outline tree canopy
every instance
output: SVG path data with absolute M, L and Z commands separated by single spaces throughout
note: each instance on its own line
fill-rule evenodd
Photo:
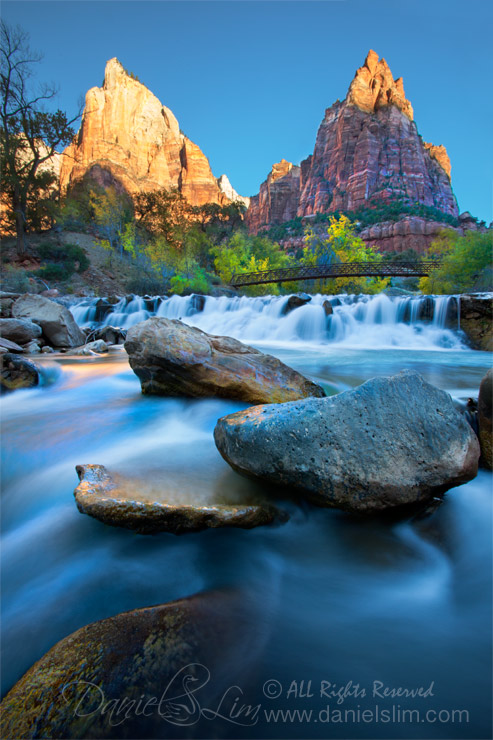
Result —
M 72 125 L 80 116 L 80 112 L 70 121 L 65 113 L 58 109 L 50 113 L 44 106 L 55 97 L 57 91 L 53 86 L 43 85 L 36 90 L 30 84 L 34 65 L 41 60 L 41 55 L 30 50 L 28 35 L 19 28 L 13 28 L 2 21 L 0 27 L 0 180 L 4 205 L 3 220 L 14 229 L 17 236 L 17 250 L 20 257 L 25 253 L 25 234 L 29 229 L 43 226 L 43 219 L 49 217 L 50 192 L 56 181 L 56 175 L 50 163 L 59 146 L 65 147 L 75 135 Z

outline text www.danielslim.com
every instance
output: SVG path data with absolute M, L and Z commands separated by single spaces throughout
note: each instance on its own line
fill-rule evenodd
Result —
M 320 711 L 295 709 L 263 709 L 265 720 L 269 723 L 324 723 L 341 724 L 350 723 L 354 724 L 387 723 L 437 723 L 442 724 L 453 723 L 460 724 L 469 722 L 469 710 L 451 710 L 443 709 L 439 710 L 429 709 L 425 711 L 414 709 L 402 709 L 399 704 L 384 708 L 376 705 L 372 708 L 358 709 L 339 709 L 328 706 Z

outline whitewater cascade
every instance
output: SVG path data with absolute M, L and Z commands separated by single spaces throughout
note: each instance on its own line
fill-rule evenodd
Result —
M 410 296 L 326 295 L 316 294 L 305 305 L 287 312 L 289 296 L 236 297 L 188 296 L 173 296 L 169 298 L 127 296 L 111 307 L 99 299 L 84 299 L 70 307 L 75 319 L 81 327 L 113 326 L 125 329 L 152 316 L 177 319 L 212 334 L 229 336 L 257 345 L 327 344 L 361 348 L 446 349 L 466 349 L 459 323 L 459 299 L 455 296 Z M 327 317 L 323 304 L 327 300 L 332 305 L 333 313 Z

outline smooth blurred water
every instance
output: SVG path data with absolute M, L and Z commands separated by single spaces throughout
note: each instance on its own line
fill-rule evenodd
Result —
M 220 400 L 174 400 L 141 396 L 139 382 L 129 367 L 123 348 L 105 358 L 40 358 L 54 383 L 2 397 L 2 565 L 3 693 L 58 640 L 85 624 L 130 609 L 160 603 L 210 589 L 231 586 L 244 592 L 255 605 L 258 628 L 267 641 L 245 690 L 249 702 L 263 701 L 264 706 L 306 708 L 308 699 L 270 702 L 262 694 L 262 684 L 273 677 L 286 688 L 293 681 L 372 684 L 375 679 L 400 687 L 427 686 L 434 680 L 434 698 L 420 701 L 428 707 L 468 709 L 469 724 L 377 725 L 266 724 L 249 730 L 227 726 L 228 737 L 361 737 L 482 738 L 490 736 L 491 650 L 491 474 L 482 470 L 475 481 L 447 493 L 444 503 L 430 517 L 417 521 L 363 521 L 340 512 L 283 502 L 292 517 L 286 524 L 249 530 L 215 530 L 179 537 L 165 534 L 147 537 L 104 525 L 77 512 L 72 492 L 77 483 L 75 464 L 99 463 L 120 474 L 157 480 L 190 496 L 211 491 L 220 497 L 231 492 L 248 495 L 269 490 L 240 477 L 222 460 L 213 443 L 212 432 L 217 419 L 246 405 Z M 256 343 L 321 383 L 331 394 L 357 385 L 370 377 L 415 367 L 429 381 L 461 398 L 476 395 L 479 382 L 492 361 L 488 354 L 460 348 L 369 349 L 314 342 L 276 342 L 273 338 Z M 319 709 L 328 703 L 316 693 L 310 704 Z M 367 698 L 350 705 L 372 706 L 375 700 Z M 400 705 L 415 708 L 417 704 L 399 700 Z

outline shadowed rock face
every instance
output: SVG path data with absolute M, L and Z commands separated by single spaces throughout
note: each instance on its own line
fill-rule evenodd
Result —
M 134 610 L 85 626 L 60 641 L 33 666 L 15 685 L 2 702 L 1 734 L 3 738 L 112 738 L 189 737 L 190 726 L 197 730 L 201 708 L 216 708 L 227 687 L 236 684 L 245 686 L 265 639 L 262 623 L 249 601 L 238 591 L 216 591 L 166 604 Z M 214 737 L 214 721 L 209 721 L 204 724 Z M 146 712 L 138 702 L 143 694 L 147 703 Z
M 261 505 L 243 504 L 222 504 L 212 501 L 205 505 L 202 500 L 197 505 L 170 503 L 166 502 L 166 491 L 163 492 L 163 500 L 153 500 L 148 497 L 126 491 L 124 486 L 118 486 L 103 465 L 80 465 L 76 467 L 80 482 L 74 492 L 78 510 L 107 524 L 134 530 L 142 534 L 154 534 L 160 532 L 168 532 L 180 534 L 221 527 L 238 527 L 247 529 L 272 523 L 278 514 L 274 508 L 266 504 Z
M 254 403 L 278 403 L 312 396 L 321 397 L 325 395 L 322 388 L 270 355 L 265 354 L 230 337 L 211 336 L 196 328 L 187 326 L 179 321 L 153 317 L 128 329 L 125 345 L 131 367 L 140 379 L 143 393 L 168 396 L 203 397 L 216 397 L 234 399 Z
M 218 421 L 213 435 L 222 457 L 238 472 L 271 482 L 296 488 L 315 504 L 358 512 L 369 513 L 423 501 L 474 478 L 477 473 L 479 448 L 476 436 L 467 422 L 456 409 L 449 395 L 425 382 L 417 372 L 404 372 L 388 378 L 374 378 L 356 389 L 326 399 L 311 399 L 280 405 L 259 406 L 224 417 Z
M 60 174 L 60 183 L 62 191 L 89 173 L 101 179 L 107 172 L 108 184 L 117 183 L 130 194 L 164 188 L 168 189 L 177 188 L 193 206 L 211 202 L 227 205 L 230 201 L 220 188 L 207 159 L 200 149 L 181 132 L 175 116 L 144 85 L 127 73 L 115 57 L 107 62 L 103 87 L 90 89 L 87 93 L 84 113 L 80 130 L 73 142 L 63 153 Z
M 460 295 L 460 327 L 467 335 L 473 347 L 485 351 L 493 351 L 493 329 L 492 325 L 493 315 L 493 297 L 486 295 Z
M 313 153 L 301 163 L 301 171 L 290 164 L 283 169 L 276 165 L 257 195 L 252 198 L 245 218 L 252 233 L 263 227 L 289 220 L 295 216 L 305 217 L 318 213 L 330 213 L 338 210 L 351 211 L 367 206 L 370 200 L 383 202 L 399 200 L 435 207 L 449 215 L 458 216 L 458 210 L 450 179 L 450 162 L 445 148 L 424 142 L 418 133 L 411 105 L 405 96 L 402 78 L 394 79 L 387 63 L 371 50 L 362 66 L 358 69 L 344 101 L 336 101 L 326 112 L 318 131 Z M 406 247 L 423 248 L 429 243 L 422 227 L 417 238 L 407 240 Z M 394 248 L 394 244 L 387 240 L 384 249 Z M 371 243 L 379 243 L 379 237 L 374 233 Z M 279 177 L 274 176 L 277 167 Z M 408 229 L 409 236 L 415 232 Z
M 483 379 L 480 385 L 478 404 L 478 415 L 479 437 L 481 449 L 481 459 L 483 464 L 492 471 L 493 467 L 493 369 L 490 369 Z

